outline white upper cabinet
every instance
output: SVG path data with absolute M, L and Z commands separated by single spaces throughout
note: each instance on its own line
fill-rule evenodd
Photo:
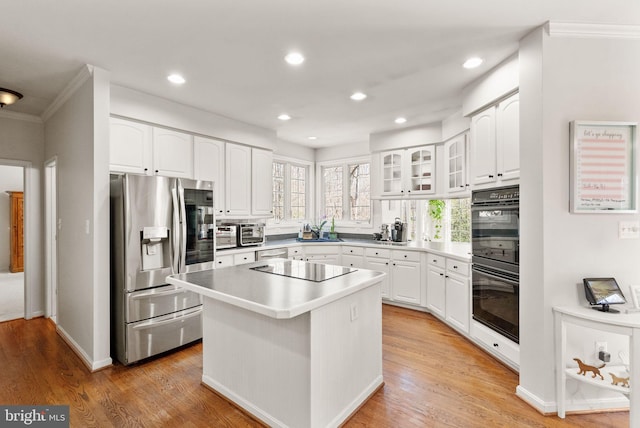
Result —
M 398 150 L 383 152 L 380 155 L 381 175 L 382 177 L 381 196 L 415 196 L 435 193 L 436 189 L 435 184 L 435 163 L 436 145 L 429 145 L 408 149 Z
M 475 187 L 488 188 L 501 185 L 505 182 L 519 179 L 519 94 L 514 95 L 497 104 L 471 117 L 471 151 L 472 183 Z
M 518 93 L 498 104 L 497 115 L 497 144 L 500 149 L 497 158 L 499 173 L 501 176 L 502 181 L 519 179 L 520 173 L 519 144 L 519 95 Z
M 254 148 L 251 148 L 251 162 L 252 166 L 251 170 L 252 182 L 252 214 L 256 216 L 272 216 L 273 212 L 273 155 L 272 151 Z
M 193 178 L 193 136 L 185 133 L 153 127 L 153 166 L 155 174 L 164 176 L 184 178 Z
M 431 145 L 417 148 L 409 149 L 406 151 L 408 166 L 408 181 L 407 192 L 409 195 L 422 194 L 431 194 L 435 193 L 435 145 Z
M 214 181 L 214 205 L 216 212 L 216 216 L 225 215 L 225 142 L 223 141 L 194 136 L 194 178 L 197 180 Z
M 225 212 L 225 216 L 247 216 L 251 215 L 251 156 L 251 147 L 231 143 L 227 143 L 225 153 L 226 168 L 225 182 L 226 180 Z
M 401 195 L 404 193 L 403 168 L 404 150 L 398 150 L 394 151 L 384 152 L 381 155 L 382 179 L 382 195 Z
M 446 190 L 448 194 L 468 192 L 469 188 L 467 166 L 467 152 L 466 147 L 467 133 L 456 136 L 444 144 L 445 162 L 445 176 Z
M 152 175 L 152 127 L 148 125 L 116 118 L 110 118 L 110 171 L 129 173 Z
M 110 118 L 110 171 L 118 172 L 188 178 L 193 178 L 193 137 L 188 134 L 121 119 Z

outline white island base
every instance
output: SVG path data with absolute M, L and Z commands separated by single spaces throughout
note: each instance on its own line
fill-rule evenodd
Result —
M 290 319 L 276 319 L 204 296 L 203 343 L 203 383 L 240 406 L 258 419 L 271 426 L 290 427 L 323 427 L 340 425 L 372 394 L 383 385 L 381 345 L 381 319 L 380 282 Z

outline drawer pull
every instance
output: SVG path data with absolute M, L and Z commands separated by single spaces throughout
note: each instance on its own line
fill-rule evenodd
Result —
M 495 348 L 499 348 L 499 344 L 497 343 L 493 343 L 493 345 Z

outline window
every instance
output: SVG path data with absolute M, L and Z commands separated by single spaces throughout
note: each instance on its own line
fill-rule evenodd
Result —
M 285 205 L 284 199 L 285 189 L 285 170 L 286 164 L 274 161 L 273 164 L 273 204 L 274 220 L 281 221 L 284 219 Z
M 471 242 L 470 236 L 471 232 L 471 220 L 470 218 L 471 198 L 465 198 L 463 199 L 454 199 L 449 201 L 450 215 L 450 230 L 451 242 L 463 242 L 467 243 Z
M 370 161 L 349 162 L 322 166 L 320 170 L 322 201 L 321 213 L 326 219 L 335 218 L 335 220 L 360 223 L 369 223 L 371 218 L 370 181 Z
M 278 159 L 273 161 L 273 207 L 274 215 L 273 222 L 279 223 L 290 221 L 298 221 L 306 219 L 308 214 L 309 198 L 308 186 L 310 166 L 309 164 L 305 165 L 303 161 L 285 160 Z
M 370 186 L 370 163 L 362 163 L 349 165 L 350 193 L 350 220 L 355 221 L 369 222 L 371 215 Z

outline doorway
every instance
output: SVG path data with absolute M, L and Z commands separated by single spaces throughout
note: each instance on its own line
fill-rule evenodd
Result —
M 0 164 L 0 322 L 21 318 L 25 318 L 24 239 L 24 167 L 20 166 Z
M 50 318 L 53 322 L 57 324 L 57 160 L 54 158 L 45 163 L 45 268 L 46 306 L 46 317 Z

